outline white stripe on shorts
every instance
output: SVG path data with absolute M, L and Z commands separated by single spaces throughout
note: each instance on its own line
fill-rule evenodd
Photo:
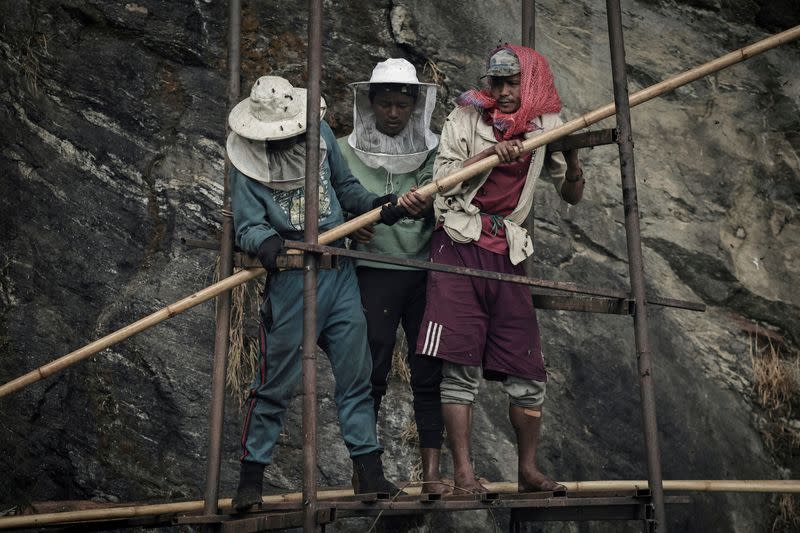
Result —
M 431 327 L 433 323 L 430 320 L 426 331 L 426 335 L 425 342 L 423 348 L 421 352 L 423 354 L 428 355 L 428 347 L 431 335 Z
M 432 349 L 432 353 L 431 355 L 435 357 L 438 353 L 438 349 L 440 341 L 442 329 L 444 327 L 440 324 L 438 324 L 438 328 L 436 332 L 436 337 L 435 344 Z
M 430 356 L 437 356 L 439 344 L 443 325 L 429 321 L 427 329 L 425 342 L 421 353 Z

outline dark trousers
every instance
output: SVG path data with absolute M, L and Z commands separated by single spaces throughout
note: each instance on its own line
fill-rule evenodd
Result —
M 362 303 L 367 320 L 368 338 L 373 364 L 371 382 L 376 420 L 382 399 L 387 389 L 387 379 L 390 372 L 398 325 L 402 322 L 408 346 L 407 358 L 410 368 L 415 418 L 421 448 L 441 448 L 443 428 L 440 397 L 441 369 L 441 359 L 417 356 L 415 352 L 417 338 L 426 302 L 425 298 L 427 273 L 423 271 L 399 270 L 359 267 L 357 271 Z

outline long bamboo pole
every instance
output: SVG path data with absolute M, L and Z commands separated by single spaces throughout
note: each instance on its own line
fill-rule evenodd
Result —
M 7 383 L 0 387 L 0 398 L 5 396 L 66 368 L 144 330 L 214 297 L 221 293 L 263 274 L 264 269 L 245 270 L 189 296 L 146 317 Z M 631 107 L 641 104 L 691 82 L 776 47 L 800 38 L 800 25 L 759 41 L 632 94 L 629 99 Z M 524 151 L 529 151 L 587 127 L 614 114 L 615 106 L 611 103 L 570 121 L 559 127 L 523 142 Z M 422 196 L 430 196 L 438 192 L 443 192 L 479 173 L 487 171 L 499 163 L 498 156 L 490 156 L 425 186 L 417 190 Z M 369 224 L 380 221 L 380 208 L 377 208 L 319 235 L 318 244 L 330 244 Z
M 74 511 L 15 516 L 0 518 L 0 530 L 41 527 L 50 525 L 101 520 L 114 520 L 166 515 L 197 513 L 202 512 L 204 501 L 194 501 L 147 505 L 136 505 Z M 800 494 L 800 480 L 664 480 L 663 485 L 665 491 L 680 492 L 778 493 L 785 494 Z M 604 480 L 602 481 L 570 481 L 562 482 L 570 493 L 604 490 L 635 490 L 648 488 L 648 480 Z M 298 503 L 302 502 L 302 493 L 296 492 L 286 494 L 265 496 L 261 498 L 264 504 Z M 353 496 L 352 489 L 318 491 L 318 500 L 334 500 Z M 489 492 L 504 493 L 516 493 L 518 488 L 517 483 L 507 482 L 486 483 Z M 420 487 L 416 485 L 403 486 L 404 491 L 412 496 L 420 495 Z M 231 498 L 219 500 L 218 504 L 221 511 L 230 512 Z
M 629 99 L 630 107 L 634 107 L 698 79 L 723 69 L 768 50 L 800 38 L 800 25 L 767 38 L 648 87 L 631 95 Z M 523 152 L 527 152 L 594 124 L 615 114 L 615 105 L 613 102 L 583 115 L 547 132 L 523 142 Z M 425 197 L 444 192 L 458 184 L 499 164 L 499 156 L 493 155 L 419 188 L 418 192 Z M 351 220 L 323 234 L 320 239 L 321 244 L 323 237 L 328 237 L 330 242 L 343 238 L 361 227 L 380 221 L 380 209 L 375 209 Z
M 264 268 L 257 268 L 252 270 L 243 270 L 221 281 L 203 289 L 166 307 L 85 346 L 0 386 L 0 397 L 4 396 L 60 371 L 163 321 L 179 314 L 216 296 L 264 273 Z

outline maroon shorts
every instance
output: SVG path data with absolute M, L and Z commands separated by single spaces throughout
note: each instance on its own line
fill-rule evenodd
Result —
M 436 357 L 458 364 L 483 366 L 485 377 L 502 380 L 506 374 L 545 382 L 547 378 L 542 355 L 538 324 L 529 289 L 524 285 L 440 272 L 430 271 L 427 284 L 427 302 L 416 348 L 418 354 Z M 431 243 L 431 258 L 433 262 L 505 273 L 525 275 L 522 265 L 513 266 L 507 254 L 496 254 L 471 243 L 461 244 L 453 242 L 443 229 L 434 231 Z

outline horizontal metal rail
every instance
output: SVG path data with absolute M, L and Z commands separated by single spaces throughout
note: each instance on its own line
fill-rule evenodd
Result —
M 395 265 L 482 278 L 521 284 L 541 288 L 625 300 L 630 300 L 630 295 L 624 292 L 610 289 L 582 287 L 572 282 L 563 282 L 533 278 L 521 275 L 509 274 L 431 262 L 400 258 L 330 246 L 310 244 L 296 241 L 285 241 L 285 248 L 317 253 L 343 256 Z M 656 297 L 648 297 L 647 303 L 654 305 L 697 311 L 705 311 L 706 307 L 703 303 L 684 301 L 675 299 Z
M 562 152 L 575 149 L 584 148 L 591 148 L 598 146 L 615 144 L 617 141 L 617 132 L 616 128 L 607 129 L 592 131 L 569 135 L 548 144 L 545 149 L 549 152 Z
M 552 493 L 492 494 L 490 498 L 479 495 L 448 496 L 436 501 L 430 501 L 423 498 L 406 496 L 393 499 L 374 499 L 366 501 L 356 498 L 321 502 L 317 517 L 321 525 L 343 518 L 361 516 L 383 516 L 414 515 L 422 513 L 496 509 L 512 509 L 512 525 L 533 520 L 564 520 L 571 521 L 594 520 L 645 520 L 653 517 L 650 491 L 598 491 L 585 494 Z M 254 533 L 258 531 L 296 527 L 301 516 L 298 511 L 266 512 L 235 516 L 223 515 L 218 520 L 224 533 Z M 670 496 L 665 503 L 674 504 L 686 504 L 691 501 L 685 496 Z M 184 524 L 211 523 L 204 519 L 192 522 L 192 517 L 184 517 L 177 523 Z
M 46 502 L 42 504 L 34 504 L 34 509 L 43 504 L 45 509 L 52 509 L 56 504 L 63 510 L 59 512 L 41 512 L 29 515 L 15 515 L 0 517 L 0 530 L 27 529 L 49 527 L 62 527 L 66 524 L 78 524 L 121 523 L 127 520 L 145 519 L 149 517 L 176 517 L 182 515 L 193 515 L 196 519 L 203 509 L 203 500 L 154 504 L 130 503 L 110 506 L 93 502 Z M 668 492 L 710 492 L 800 494 L 800 480 L 664 480 L 664 490 Z M 642 490 L 648 487 L 648 480 L 617 480 L 563 481 L 570 494 L 586 495 L 603 490 L 609 491 Z M 284 510 L 283 504 L 296 504 L 299 510 L 302 494 L 292 493 L 263 496 L 264 507 L 273 505 Z M 321 489 L 318 493 L 319 501 L 337 501 L 352 497 L 352 489 Z M 516 494 L 517 483 L 507 482 L 494 482 L 487 485 L 488 489 L 499 493 Z M 420 494 L 420 487 L 402 483 L 403 490 L 410 494 Z M 219 500 L 218 505 L 224 512 L 230 510 L 231 500 L 227 498 Z M 90 507 L 80 509 L 84 504 Z M 213 520 L 219 521 L 219 516 Z

